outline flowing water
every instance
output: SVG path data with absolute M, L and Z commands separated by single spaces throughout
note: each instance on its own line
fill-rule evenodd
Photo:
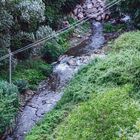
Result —
M 7 137 L 7 140 L 24 140 L 25 136 L 33 127 L 37 122 L 43 118 L 44 114 L 45 114 L 54 108 L 57 103 L 61 98 L 63 95 L 63 89 L 68 83 L 75 73 L 77 73 L 79 69 L 83 66 L 88 64 L 92 60 L 98 57 L 104 58 L 105 57 L 104 53 L 100 49 L 104 43 L 104 41 L 102 25 L 100 22 L 93 21 L 92 24 L 92 33 L 91 37 L 87 40 L 84 41 L 80 44 L 75 47 L 71 48 L 61 57 L 59 59 L 54 65 L 52 74 L 48 79 L 48 80 L 42 82 L 39 87 L 38 90 L 37 95 L 36 93 L 33 97 L 19 114 L 17 120 L 16 126 L 12 135 Z

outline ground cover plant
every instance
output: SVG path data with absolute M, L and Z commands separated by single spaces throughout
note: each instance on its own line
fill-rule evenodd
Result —
M 90 64 L 81 70 L 75 77 L 64 91 L 64 95 L 60 101 L 55 108 L 45 116 L 44 120 L 37 124 L 37 126 L 27 135 L 26 140 L 34 140 L 41 139 L 39 140 L 50 139 L 65 139 L 63 134 L 64 130 L 67 133 L 64 133 L 67 139 L 75 138 L 81 138 L 85 140 L 85 136 L 88 134 L 90 140 L 91 136 L 100 135 L 100 139 L 114 138 L 119 139 L 125 138 L 124 139 L 131 138 L 139 136 L 139 129 L 135 129 L 136 124 L 138 124 L 139 113 L 139 109 L 134 104 L 138 104 L 139 107 L 140 91 L 139 85 L 140 83 L 140 53 L 139 49 L 140 47 L 140 43 L 137 38 L 140 34 L 139 30 L 138 32 L 132 32 L 126 33 L 122 35 L 111 44 L 111 50 L 105 59 L 96 59 Z M 104 107 L 105 111 L 110 111 L 110 116 L 108 114 L 108 119 L 106 119 L 104 124 L 106 127 L 102 126 L 102 122 L 98 121 L 93 121 L 94 125 L 91 124 L 91 129 L 96 127 L 96 131 L 102 129 L 103 131 L 96 133 L 93 130 L 92 132 L 88 129 L 82 129 L 85 121 L 90 127 L 91 119 L 95 119 L 96 116 L 92 115 L 98 113 L 99 120 L 102 120 L 102 113 L 101 109 L 105 102 L 107 103 L 108 107 L 106 106 Z M 137 116 L 133 116 L 132 110 L 134 111 L 136 108 Z M 85 118 L 84 111 L 91 114 Z M 109 117 L 115 112 L 118 117 Z M 114 122 L 110 130 L 107 126 L 113 122 Z M 129 90 L 125 89 L 125 85 L 129 86 Z M 130 106 L 127 106 L 127 102 L 131 101 Z M 84 114 L 78 117 L 79 112 Z M 119 122 L 120 129 L 116 126 Z M 120 105 L 118 109 L 114 108 L 118 105 Z M 74 127 L 74 123 L 75 122 L 77 127 Z M 103 95 L 99 95 L 102 93 L 107 93 Z M 81 136 L 78 132 L 82 132 Z M 92 107 L 97 105 L 97 108 Z M 75 130 L 75 133 L 70 133 Z M 128 129 L 129 132 L 124 131 Z M 122 118 L 119 121 L 118 118 Z M 130 133 L 133 131 L 135 133 Z M 117 132 L 121 135 L 115 133 Z M 87 109 L 87 112 L 84 110 Z M 105 137 L 102 136 L 105 134 Z M 80 107 L 76 107 L 80 105 Z M 125 107 L 129 107 L 126 109 Z M 98 101 L 101 100 L 101 102 Z
M 14 119 L 18 109 L 18 90 L 16 86 L 12 84 L 13 85 L 11 85 L 4 81 L 0 81 L 0 137 L 1 135 L 6 129 L 7 128 L 9 127 Z

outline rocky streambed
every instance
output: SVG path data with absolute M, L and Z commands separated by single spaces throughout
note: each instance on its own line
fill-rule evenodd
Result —
M 23 110 L 19 113 L 17 120 L 16 126 L 14 130 L 12 135 L 7 137 L 7 140 L 24 140 L 26 135 L 33 127 L 39 121 L 43 118 L 45 114 L 54 108 L 63 95 L 63 89 L 68 83 L 74 75 L 75 74 L 84 66 L 88 64 L 94 59 L 98 57 L 103 58 L 106 56 L 101 48 L 103 46 L 105 39 L 104 41 L 102 25 L 100 22 L 92 21 L 92 25 L 93 29 L 92 30 L 92 34 L 89 39 L 85 40 L 84 41 L 84 42 L 77 46 L 69 49 L 63 56 L 61 56 L 57 62 L 53 64 L 53 72 L 52 74 L 47 80 L 40 83 L 37 93 L 33 97 L 26 105 Z

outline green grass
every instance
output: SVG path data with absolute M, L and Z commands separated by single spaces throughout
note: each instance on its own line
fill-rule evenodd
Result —
M 122 35 L 116 40 L 113 46 L 113 50 L 116 51 L 118 51 L 124 49 L 138 49 L 136 50 L 140 51 L 140 31 L 136 31 L 138 32 L 130 32 L 132 33 L 129 32 Z
M 12 81 L 13 83 L 18 80 L 24 80 L 28 82 L 29 84 L 29 88 L 34 89 L 36 88 L 39 83 L 40 82 L 49 76 L 52 71 L 52 67 L 51 65 L 44 62 L 43 60 L 39 59 L 30 59 L 28 60 L 22 61 L 17 64 L 15 69 L 12 69 Z M 1 74 L 0 79 L 4 80 L 8 80 L 9 75 L 8 70 L 4 70 L 0 72 Z
M 108 33 L 117 32 L 125 31 L 127 28 L 128 27 L 124 24 L 118 24 L 114 25 L 110 23 L 104 23 L 104 33 Z
M 55 108 L 45 116 L 44 120 L 37 124 L 37 126 L 27 135 L 26 140 L 46 140 L 53 139 L 53 136 L 56 136 L 56 139 L 63 138 L 62 132 L 64 131 L 63 126 L 67 127 L 65 135 L 69 139 L 75 137 L 76 140 L 80 137 L 78 132 L 82 132 L 81 137 L 82 135 L 83 140 L 85 135 L 91 136 L 100 135 L 103 140 L 110 137 L 115 139 L 117 139 L 116 132 L 118 130 L 116 124 L 118 123 L 118 119 L 121 118 L 119 125 L 123 128 L 122 132 L 123 131 L 128 128 L 132 128 L 135 124 L 137 120 L 138 116 L 133 115 L 131 107 L 133 107 L 138 111 L 133 105 L 131 106 L 128 105 L 128 101 L 139 100 L 140 96 L 140 61 L 139 40 L 136 40 L 140 34 L 140 32 L 129 32 L 131 33 L 126 33 L 117 39 L 113 45 L 112 43 L 112 50 L 105 59 L 102 60 L 98 59 L 94 60 L 91 64 L 82 69 L 75 77 L 64 91 L 64 95 Z M 109 117 L 113 114 L 108 114 L 109 120 L 106 120 L 107 122 L 103 124 L 99 122 L 95 122 L 95 126 L 101 126 L 97 128 L 102 128 L 102 125 L 111 126 L 113 127 L 107 130 L 105 129 L 99 133 L 100 132 L 91 131 L 87 129 L 83 129 L 83 125 L 85 120 L 83 116 L 76 118 L 74 117 L 80 112 L 85 113 L 81 110 L 91 105 L 91 110 L 89 109 L 87 113 L 91 113 L 91 115 L 86 115 L 89 116 L 89 121 L 86 117 L 86 123 L 93 123 L 90 118 L 95 119 L 93 114 L 97 111 L 101 114 L 100 110 L 103 106 L 100 106 L 107 103 L 107 106 L 103 109 L 113 111 L 113 108 L 116 112 L 116 117 L 113 118 Z M 131 87 L 129 91 L 129 98 L 127 93 L 124 89 L 120 90 L 120 89 L 127 84 Z M 115 108 L 117 104 L 121 104 L 123 103 L 128 106 L 127 111 L 121 106 L 119 109 Z M 103 104 L 101 103 L 96 109 L 92 106 L 96 106 L 99 101 L 95 102 L 93 97 L 97 95 L 95 98 L 97 101 L 101 97 Z M 70 132 L 75 130 L 72 120 L 78 122 L 74 125 L 78 125 L 76 134 L 73 134 Z M 106 95 L 98 95 L 97 94 L 106 93 Z M 114 123 L 114 125 L 110 125 L 109 121 Z M 127 97 L 125 98 L 122 97 L 123 93 Z M 82 103 L 81 107 L 75 107 L 80 105 Z M 124 42 L 124 38 L 128 38 L 125 40 Z M 123 115 L 122 112 L 126 112 Z M 128 125 L 126 122 L 127 119 Z M 57 130 L 60 128 L 60 131 Z M 105 137 L 102 136 L 105 134 Z M 97 119 L 101 119 L 100 117 Z M 103 100 L 106 99 L 106 101 Z
M 134 133 L 134 125 L 140 116 L 140 113 L 139 104 L 129 97 L 129 93 L 127 88 L 125 87 L 126 88 L 121 88 L 111 89 L 108 91 L 104 93 L 91 97 L 90 101 L 87 102 L 82 104 L 78 107 L 75 108 L 66 119 L 63 123 L 56 128 L 52 136 L 52 139 L 61 140 L 104 140 L 115 140 L 120 139 L 124 140 L 127 139 L 130 133 Z

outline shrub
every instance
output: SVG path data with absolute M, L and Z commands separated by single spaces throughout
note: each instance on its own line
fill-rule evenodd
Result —
M 12 122 L 15 117 L 16 114 L 18 109 L 18 90 L 16 86 L 8 84 L 8 83 L 4 81 L 0 81 L 0 134 L 2 134 L 5 130 Z
M 7 69 L 8 61 L 8 59 L 6 59 L 0 62 L 0 72 L 3 70 Z M 4 56 L 4 54 L 5 56 L 7 52 L 6 49 L 0 48 L 0 57 Z
M 45 78 L 46 77 L 42 75 L 44 74 L 40 73 L 42 72 L 35 69 L 25 69 L 21 72 L 15 72 L 14 76 L 14 80 L 22 79 L 23 80 L 27 80 L 29 82 L 30 86 L 30 88 L 34 88 L 39 82 Z
M 36 86 L 40 81 L 45 79 L 47 75 L 48 77 L 49 75 L 52 71 L 52 66 L 48 64 L 47 64 L 41 60 L 38 60 L 30 59 L 25 61 L 24 61 L 18 64 L 18 67 L 17 65 L 16 69 L 13 74 L 13 79 L 20 89 L 20 91 L 24 90 L 25 87 L 25 89 L 29 87 L 34 89 Z M 29 82 L 29 86 L 28 84 Z M 19 82 L 16 82 L 17 81 Z
M 48 77 L 52 72 L 52 66 L 48 64 L 49 65 L 45 64 L 41 64 L 43 65 L 40 65 L 40 69 L 43 74 L 44 75 Z
M 127 135 L 134 131 L 132 131 L 137 119 L 139 118 L 140 114 L 139 106 L 138 102 L 135 101 L 130 98 L 128 92 L 127 88 L 119 88 L 115 89 L 112 89 L 108 91 L 103 94 L 98 94 L 97 96 L 93 96 L 90 101 L 84 103 L 78 107 L 77 106 L 74 110 L 60 126 L 58 126 L 54 133 L 54 139 L 59 140 L 66 140 L 64 139 L 70 140 L 74 139 L 76 140 L 81 139 L 79 140 L 96 139 L 100 140 L 119 139 L 127 139 L 129 135 Z
M 105 23 L 104 26 L 104 31 L 105 33 L 118 32 L 123 31 L 127 29 L 126 25 L 122 24 L 112 25 L 114 24 L 109 23 Z
M 49 25 L 54 28 L 58 28 L 58 26 L 61 21 L 61 19 L 69 13 L 75 8 L 76 4 L 77 4 L 81 1 L 79 0 L 61 0 L 57 1 L 57 0 L 52 1 L 48 0 L 44 0 L 44 1 L 46 5 L 46 7 L 45 16 Z
M 43 58 L 44 59 L 49 63 L 51 63 L 57 60 L 57 58 L 67 50 L 69 46 L 67 40 L 65 38 L 68 36 L 62 37 L 64 36 L 60 36 L 59 38 L 52 39 L 51 41 L 47 42 L 46 43 L 46 44 L 42 50 Z
M 24 80 L 17 80 L 13 83 L 18 87 L 18 91 L 21 93 L 25 92 L 29 87 L 29 85 L 28 81 Z
M 140 28 L 140 9 L 139 11 L 140 0 L 128 0 L 126 1 L 120 1 L 119 4 L 118 4 L 114 7 L 113 7 L 111 11 L 112 11 L 113 15 L 114 15 L 116 16 L 114 17 L 118 17 L 118 15 L 126 14 L 130 15 L 132 19 L 135 26 L 139 28 Z M 112 0 L 107 0 L 110 1 L 114 1 Z M 115 14 L 114 13 L 115 11 Z

